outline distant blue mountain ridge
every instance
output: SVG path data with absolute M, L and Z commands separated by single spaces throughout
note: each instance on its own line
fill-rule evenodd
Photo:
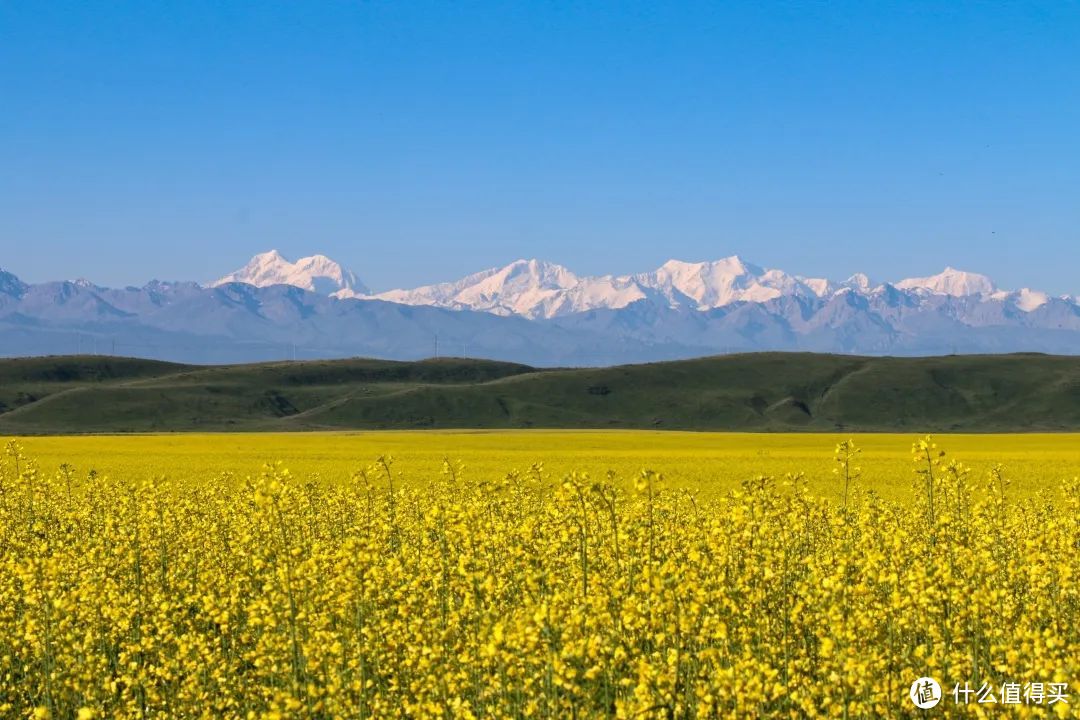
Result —
M 290 262 L 271 250 L 213 284 L 153 281 L 142 287 L 105 288 L 83 280 L 28 284 L 0 269 L 0 356 L 88 353 L 115 354 L 201 363 L 217 363 L 361 356 L 408 360 L 442 355 L 490 358 L 544 366 L 592 366 L 674 359 L 721 353 L 780 350 L 882 355 L 1031 352 L 1080 355 L 1080 303 L 1072 296 L 1052 297 L 1034 290 L 1003 291 L 984 276 L 948 269 L 937 275 L 874 285 L 862 274 L 839 283 L 763 269 L 735 257 L 704 263 L 670 261 L 653 272 L 627 276 L 579 277 L 560 265 L 525 259 L 440 285 L 372 294 L 353 274 L 322 255 Z

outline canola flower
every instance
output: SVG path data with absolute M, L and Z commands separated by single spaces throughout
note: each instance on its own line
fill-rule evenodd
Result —
M 393 455 L 403 485 L 426 486 L 439 472 L 446 456 L 467 464 L 469 478 L 497 479 L 513 468 L 525 469 L 542 460 L 547 476 L 557 479 L 577 470 L 602 480 L 611 469 L 630 481 L 645 466 L 663 471 L 668 487 L 700 489 L 702 498 L 724 494 L 748 478 L 763 474 L 782 479 L 786 474 L 804 473 L 809 492 L 842 502 L 842 481 L 830 472 L 830 452 L 836 444 L 853 437 L 861 452 L 851 465 L 859 468 L 857 483 L 887 499 L 905 503 L 911 500 L 911 433 L 830 434 L 806 433 L 725 433 L 660 430 L 527 430 L 483 431 L 453 430 L 287 433 L 201 433 L 138 435 L 31 436 L 17 440 L 48 474 L 67 463 L 84 476 L 91 467 L 104 475 L 132 480 L 165 476 L 172 486 L 205 481 L 228 471 L 241 479 L 257 470 L 269 459 L 278 461 L 302 479 L 318 474 L 324 484 L 344 484 L 358 468 L 381 455 Z M 1010 491 L 1015 498 L 1028 497 L 1041 489 L 1056 491 L 1062 479 L 1077 475 L 1080 464 L 1080 443 L 1076 434 L 1058 433 L 991 434 L 941 436 L 951 454 L 962 458 L 981 482 L 996 462 L 1005 464 L 1016 481 Z
M 429 484 L 403 483 L 390 457 L 383 457 L 342 486 L 295 478 L 278 464 L 254 478 L 218 477 L 212 482 L 140 483 L 62 468 L 47 474 L 12 442 L 0 460 L 0 718 L 503 718 L 923 717 L 908 701 L 909 683 L 923 675 L 970 683 L 1038 680 L 1076 684 L 1080 667 L 1080 484 L 1075 479 L 1057 492 L 1014 501 L 1003 468 L 978 479 L 925 438 L 911 448 L 915 471 L 910 503 L 894 503 L 860 487 L 853 441 L 837 449 L 838 491 L 833 498 L 812 497 L 800 476 L 752 478 L 721 498 L 667 487 L 661 474 L 548 477 L 541 464 L 497 479 L 476 478 L 452 462 Z M 936 716 L 1069 716 L 1076 698 L 1051 706 L 938 706 Z

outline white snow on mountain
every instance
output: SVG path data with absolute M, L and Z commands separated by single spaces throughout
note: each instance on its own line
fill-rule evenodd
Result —
M 993 282 L 985 275 L 957 270 L 951 267 L 946 267 L 942 273 L 927 277 L 906 279 L 896 283 L 895 287 L 905 290 L 925 290 L 935 294 L 962 297 L 974 295 L 988 295 L 996 291 Z
M 691 299 L 702 309 L 719 307 L 749 294 L 754 295 L 756 300 L 767 300 L 780 294 L 774 289 L 764 287 L 754 281 L 763 272 L 758 268 L 748 268 L 737 255 L 715 261 L 692 263 L 672 259 L 666 262 L 654 272 L 638 276 L 643 283 L 665 293 L 673 300 L 672 291 L 676 291 Z
M 797 279 L 806 285 L 813 293 L 819 297 L 825 297 L 831 294 L 833 290 L 833 284 L 830 280 L 823 278 L 807 278 L 797 275 Z
M 467 276 L 458 281 L 420 287 L 411 290 L 397 289 L 374 295 L 377 299 L 412 305 L 431 305 L 450 308 L 479 310 L 501 315 L 522 315 L 530 317 L 549 317 L 557 313 L 560 306 L 566 304 L 565 292 L 580 287 L 581 279 L 565 267 L 536 259 L 521 259 L 501 268 L 494 268 Z
M 70 351 L 70 337 L 93 331 L 134 347 L 170 347 L 168 358 L 202 362 L 243 361 L 276 356 L 281 348 L 301 346 L 310 357 L 364 354 L 405 359 L 430 355 L 435 336 L 464 353 L 537 364 L 586 365 L 696 356 L 713 352 L 791 350 L 877 354 L 938 354 L 946 352 L 1040 352 L 1080 354 L 1080 304 L 1075 296 L 1050 297 L 1034 289 L 998 290 L 985 276 L 949 269 L 938 275 L 879 285 L 859 273 L 842 282 L 796 276 L 731 257 L 709 262 L 668 261 L 652 272 L 627 275 L 580 276 L 559 265 L 539 260 L 522 260 L 447 283 L 370 295 L 353 275 L 322 255 L 292 262 L 270 251 L 218 282 L 234 283 L 216 291 L 191 283 L 149 283 L 143 287 L 105 288 L 86 281 L 28 284 L 0 270 L 0 349 L 30 355 Z
M 346 297 L 368 295 L 368 290 L 359 280 L 355 274 L 322 254 L 301 258 L 295 262 L 289 261 L 275 249 L 255 256 L 244 267 L 212 283 L 212 287 L 234 282 L 239 282 L 261 287 L 276 285 L 290 285 L 325 295 L 333 294 Z
M 864 293 L 870 291 L 872 283 L 869 277 L 863 273 L 855 273 L 841 284 L 844 287 L 849 287 Z
M 820 301 L 844 292 L 875 298 L 888 289 L 887 285 L 874 286 L 868 275 L 857 273 L 840 283 L 823 278 L 807 278 L 753 265 L 736 256 L 703 262 L 667 261 L 654 271 L 627 275 L 580 276 L 561 265 L 537 259 L 519 259 L 505 266 L 474 273 L 456 281 L 371 294 L 355 275 L 325 256 L 316 255 L 291 262 L 273 250 L 256 256 L 244 267 L 214 283 L 242 282 L 261 287 L 284 283 L 340 299 L 353 298 L 377 299 L 400 304 L 489 312 L 496 315 L 551 319 L 599 309 L 618 310 L 643 299 L 667 308 L 706 311 L 738 303 L 765 303 L 785 296 Z M 914 298 L 935 296 L 972 297 L 1009 304 L 1029 313 L 1051 302 L 1047 294 L 1026 288 L 1016 291 L 998 290 L 988 276 L 947 267 L 937 275 L 902 280 L 890 286 Z
M 687 307 L 697 310 L 713 309 L 737 302 L 763 302 L 786 295 L 821 297 L 832 285 L 826 280 L 803 280 L 778 270 L 767 270 L 745 263 L 737 255 L 716 261 L 692 263 L 672 259 L 653 272 L 621 276 L 580 277 L 561 266 L 538 260 L 519 260 L 509 265 L 468 276 L 458 281 L 407 290 L 395 290 L 375 295 L 380 299 L 401 303 L 481 310 L 498 314 L 549 318 L 602 308 L 619 309 L 639 300 L 653 298 L 673 307 Z
M 1027 288 L 1023 288 L 1016 292 L 1016 306 L 1028 313 L 1050 302 L 1047 294 L 1039 291 L 1034 291 Z
M 715 309 L 738 302 L 761 303 L 784 296 L 807 297 L 821 297 L 829 293 L 832 284 L 826 279 L 804 279 L 776 269 L 767 269 L 745 262 L 737 255 L 715 261 L 691 263 L 671 259 L 652 273 L 635 276 L 640 282 L 665 294 L 673 300 L 673 306 L 678 304 L 678 293 L 694 302 L 690 305 L 698 310 Z

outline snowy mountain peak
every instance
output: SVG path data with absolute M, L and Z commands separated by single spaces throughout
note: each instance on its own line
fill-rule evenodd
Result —
M 535 259 L 519 259 L 497 271 L 494 275 L 506 279 L 515 278 L 520 282 L 546 288 L 567 288 L 576 285 L 579 281 L 578 277 L 571 271 L 562 265 Z
M 712 278 L 741 276 L 754 271 L 760 273 L 762 269 L 752 266 L 748 266 L 737 254 L 727 257 L 712 261 L 694 262 L 688 262 L 675 259 L 670 259 L 658 268 L 657 273 L 674 277 L 707 276 Z
M 863 273 L 855 273 L 848 278 L 842 285 L 858 289 L 865 292 L 870 289 L 871 281 L 867 275 Z
M 714 261 L 691 263 L 671 259 L 656 271 L 639 277 L 642 284 L 655 289 L 668 296 L 674 305 L 680 304 L 680 297 L 691 299 L 696 308 L 701 310 L 721 307 L 736 302 L 763 302 L 785 295 L 817 295 L 821 287 L 818 282 L 811 286 L 780 270 L 767 270 L 745 262 L 737 254 Z
M 777 269 L 763 269 L 735 255 L 712 261 L 694 262 L 671 259 L 652 272 L 620 276 L 578 276 L 563 266 L 536 259 L 522 259 L 450 282 L 416 288 L 394 290 L 374 296 L 379 299 L 398 303 L 484 311 L 502 315 L 518 315 L 531 318 L 552 318 L 597 309 L 617 310 L 646 298 L 675 309 L 712 310 L 736 303 L 763 303 L 785 297 L 811 299 L 827 297 L 839 287 L 845 286 L 857 292 L 867 293 L 870 281 L 865 275 L 855 275 L 842 286 L 822 278 L 801 278 Z
M 989 277 L 976 273 L 966 272 L 947 266 L 943 272 L 932 276 L 921 278 L 909 278 L 896 283 L 895 287 L 905 290 L 921 289 L 936 294 L 960 297 L 975 295 L 987 295 L 994 292 L 995 286 Z
M 557 312 L 552 304 L 557 304 L 565 292 L 580 285 L 581 279 L 564 266 L 537 259 L 520 259 L 500 268 L 493 268 L 467 276 L 458 281 L 425 286 L 409 290 L 399 289 L 377 294 L 376 298 L 392 302 L 414 305 L 430 305 L 459 309 L 481 310 L 501 315 L 523 315 L 529 317 L 549 317 Z
M 785 350 L 901 355 L 958 352 L 1031 351 L 1080 354 L 1080 303 L 1074 296 L 1054 297 L 1034 289 L 996 290 L 987 277 L 950 268 L 931 277 L 908 279 L 897 286 L 856 275 L 843 282 L 799 276 L 755 266 L 735 256 L 711 262 L 669 261 L 652 271 L 625 275 L 578 276 L 563 266 L 537 259 L 522 259 L 450 282 L 358 297 L 356 278 L 325 256 L 315 255 L 293 262 L 270 250 L 223 280 L 231 283 L 215 290 L 187 282 L 152 282 L 143 287 L 110 288 L 70 282 L 25 283 L 0 270 L 0 350 L 26 355 L 68 352 L 76 334 L 114 339 L 123 347 L 174 348 L 168 358 L 204 362 L 263 360 L 294 344 L 307 357 L 374 355 L 404 359 L 431 354 L 434 337 L 469 356 L 508 359 L 539 365 L 591 365 L 696 356 L 714 352 Z M 317 294 L 320 289 L 340 288 L 327 296 Z
M 239 282 L 261 287 L 276 285 L 290 285 L 321 294 L 354 297 L 368 294 L 368 290 L 353 273 L 324 255 L 317 254 L 291 262 L 275 249 L 254 256 L 245 266 L 213 283 L 214 287 L 233 282 Z
M 643 301 L 648 306 L 675 310 L 705 312 L 742 304 L 767 305 L 805 314 L 819 303 L 831 304 L 831 298 L 842 298 L 846 304 L 875 302 L 892 314 L 900 308 L 920 307 L 925 299 L 946 297 L 990 303 L 1029 313 L 1059 301 L 1030 288 L 1016 291 L 998 290 L 988 276 L 947 267 L 935 276 L 909 278 L 894 284 L 876 284 L 865 273 L 855 273 L 843 282 L 800 276 L 751 264 L 737 255 L 699 262 L 670 259 L 651 272 L 623 275 L 579 276 L 563 265 L 536 258 L 521 258 L 453 281 L 371 294 L 354 276 L 325 255 L 314 255 L 292 262 L 273 249 L 255 256 L 246 266 L 214 283 L 240 282 L 260 287 L 285 283 L 338 299 L 374 299 L 400 304 L 438 307 L 536 319 L 555 319 L 592 311 L 617 311 Z M 1075 305 L 1068 297 L 1060 302 Z M 987 314 L 1000 311 L 984 309 Z
M 1031 312 L 1048 303 L 1050 298 L 1046 293 L 1039 291 L 1034 291 L 1028 288 L 1023 288 L 1016 292 L 1016 305 L 1022 310 L 1026 312 Z
M 828 279 L 822 278 L 808 278 L 799 276 L 798 280 L 807 286 L 813 294 L 819 297 L 825 297 L 829 295 L 834 285 Z

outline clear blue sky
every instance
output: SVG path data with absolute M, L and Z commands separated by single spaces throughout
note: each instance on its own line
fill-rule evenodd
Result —
M 1080 3 L 695 2 L 422 2 L 369 0 L 301 2 L 54 2 L 0 0 L 0 265 L 31 281 L 84 276 L 103 284 L 141 284 L 152 277 L 208 280 L 273 246 L 292 256 L 322 252 L 350 266 L 376 290 L 446 279 L 525 256 L 551 259 L 582 273 L 646 271 L 670 257 L 699 261 L 733 254 L 793 272 L 842 278 L 859 269 L 880 280 L 936 272 L 947 264 L 988 273 L 1006 287 L 1033 286 L 1057 293 L 1080 290 Z

